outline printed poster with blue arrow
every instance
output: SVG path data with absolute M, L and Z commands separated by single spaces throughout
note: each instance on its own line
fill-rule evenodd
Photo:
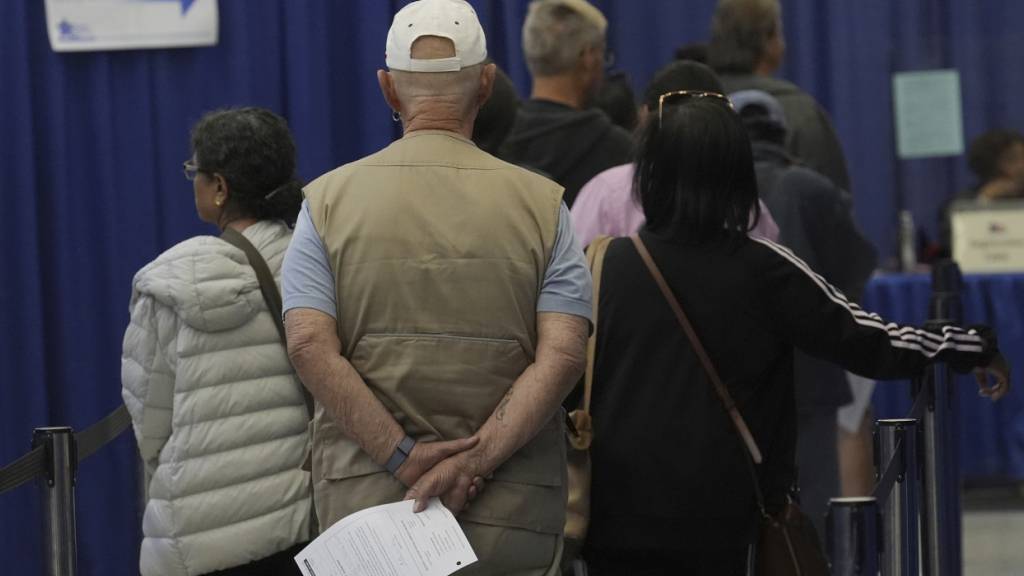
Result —
M 45 0 L 47 24 L 51 46 L 56 52 L 167 48 L 215 45 L 218 41 L 219 19 L 217 0 Z

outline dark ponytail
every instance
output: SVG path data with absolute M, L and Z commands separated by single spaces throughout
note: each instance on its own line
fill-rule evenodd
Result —
M 220 173 L 227 183 L 230 191 L 226 208 L 234 217 L 248 217 L 260 220 L 284 220 L 289 226 L 293 226 L 303 201 L 302 184 L 295 176 L 296 150 L 286 120 L 266 109 L 249 107 L 213 111 L 204 115 L 192 130 L 192 146 L 199 171 L 209 174 Z
M 263 198 L 262 211 L 265 216 L 258 219 L 277 219 L 285 221 L 290 227 L 294 226 L 303 201 L 303 185 L 301 181 L 293 178 L 269 193 Z

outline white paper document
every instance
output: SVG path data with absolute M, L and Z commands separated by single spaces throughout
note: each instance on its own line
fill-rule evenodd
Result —
M 414 514 L 412 500 L 369 508 L 347 516 L 326 530 L 294 558 L 304 576 L 447 576 L 477 561 L 477 557 L 453 515 L 435 497 L 424 512 Z

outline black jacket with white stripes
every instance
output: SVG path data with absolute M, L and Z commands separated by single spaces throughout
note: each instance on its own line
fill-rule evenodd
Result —
M 592 411 L 594 425 L 591 527 L 587 545 L 609 551 L 646 549 L 681 552 L 694 548 L 735 548 L 745 545 L 755 526 L 754 498 L 743 447 L 675 317 L 628 239 L 615 239 L 605 257 L 600 295 Z M 997 348 L 988 331 L 948 326 L 936 332 L 891 324 L 851 303 L 785 248 L 767 241 L 744 239 L 732 245 L 692 246 L 671 243 L 644 230 L 641 234 L 751 428 L 766 459 L 759 471 L 765 489 L 776 501 L 792 481 L 796 431 L 793 383 L 793 346 L 867 377 L 881 379 L 909 378 L 934 361 L 947 361 L 961 371 L 988 364 Z

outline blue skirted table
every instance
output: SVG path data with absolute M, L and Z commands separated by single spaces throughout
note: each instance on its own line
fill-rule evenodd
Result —
M 965 324 L 986 324 L 996 329 L 1001 349 L 1011 365 L 1012 388 L 1009 394 L 997 404 L 978 396 L 976 383 L 971 375 L 958 378 L 959 409 L 958 420 L 958 433 L 962 476 L 966 479 L 994 478 L 1024 480 L 1024 355 L 1024 274 L 1006 275 L 965 275 L 963 297 Z M 865 292 L 862 305 L 865 309 L 877 313 L 887 320 L 903 324 L 922 325 L 927 319 L 931 288 L 931 276 L 923 274 L 881 275 L 872 279 Z M 905 416 L 911 408 L 910 383 L 905 382 L 880 382 L 875 390 L 873 401 L 876 418 L 897 418 Z

